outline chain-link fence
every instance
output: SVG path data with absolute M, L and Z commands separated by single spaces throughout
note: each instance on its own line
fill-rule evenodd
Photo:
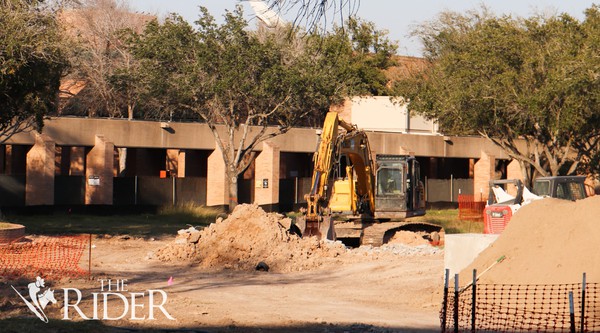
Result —
M 600 285 L 596 283 L 586 283 L 584 274 L 581 283 L 565 284 L 529 285 L 476 284 L 475 271 L 473 281 L 465 287 L 459 288 L 455 277 L 454 286 L 449 286 L 447 273 L 442 309 L 440 315 L 442 332 L 600 332 Z

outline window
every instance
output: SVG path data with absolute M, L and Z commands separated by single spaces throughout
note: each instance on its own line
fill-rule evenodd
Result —
M 534 187 L 533 189 L 534 193 L 538 195 L 539 196 L 549 196 L 551 195 L 550 190 L 550 182 L 548 181 L 541 181 L 539 180 L 534 183 Z
M 390 195 L 401 194 L 403 191 L 402 182 L 403 184 L 402 174 L 401 170 L 397 169 L 385 168 L 380 168 L 377 173 L 377 195 Z

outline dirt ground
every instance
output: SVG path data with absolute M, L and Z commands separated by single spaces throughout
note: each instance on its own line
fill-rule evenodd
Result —
M 94 309 L 93 293 L 100 293 L 102 282 L 107 293 L 108 279 L 112 284 L 112 292 L 124 295 L 127 301 L 113 295 L 108 298 L 108 316 L 114 318 L 126 313 L 122 320 L 103 320 L 102 293 L 97 307 L 103 331 L 206 332 L 439 332 L 439 313 L 443 288 L 443 250 L 426 244 L 415 244 L 410 235 L 402 235 L 397 241 L 379 248 L 366 247 L 350 250 L 337 243 L 321 242 L 282 235 L 276 227 L 263 225 L 267 219 L 277 225 L 287 222 L 279 216 L 268 215 L 250 206 L 246 211 L 204 230 L 200 242 L 194 245 L 182 241 L 182 237 L 169 236 L 159 239 L 139 239 L 120 236 L 93 237 L 91 279 L 64 279 L 57 281 L 47 280 L 46 285 L 56 290 L 57 303 L 46 308 L 47 317 L 60 321 L 65 315 L 63 311 L 64 291 L 67 287 L 81 290 L 82 300 L 78 305 L 84 315 L 92 318 Z M 0 309 L 0 319 L 20 317 L 34 317 L 4 281 Z M 163 298 L 158 294 L 150 301 L 148 290 L 162 290 L 167 294 L 163 309 L 175 319 L 170 319 L 156 307 L 151 321 L 148 303 L 159 304 Z M 258 257 L 271 264 L 268 271 L 255 270 Z M 135 316 L 144 320 L 132 319 L 131 292 L 144 296 L 136 298 Z M 82 317 L 71 307 L 67 317 L 80 322 Z M 114 290 L 116 280 L 126 280 L 120 290 Z M 76 295 L 71 288 L 69 303 L 76 303 Z M 27 281 L 21 281 L 22 294 L 26 294 Z M 87 253 L 80 266 L 88 268 Z M 211 244 L 210 250 L 203 250 L 202 244 Z M 247 232 L 239 233 L 240 225 L 244 225 Z M 230 231 L 239 236 L 228 238 Z M 214 251 L 225 251 L 216 256 Z
M 314 325 L 316 332 L 336 332 L 335 327 L 342 327 L 344 332 L 418 332 L 439 332 L 439 311 L 441 302 L 443 263 L 443 254 L 405 255 L 384 254 L 376 255 L 366 253 L 341 256 L 335 265 L 312 270 L 282 273 L 251 271 L 227 271 L 213 272 L 184 263 L 165 263 L 152 258 L 151 253 L 173 239 L 160 241 L 128 240 L 95 240 L 92 269 L 96 278 L 126 279 L 130 290 L 162 289 L 168 293 L 168 303 L 164 306 L 176 320 L 172 321 L 159 314 L 156 321 L 135 323 L 123 321 L 116 324 L 131 327 L 198 328 L 210 331 L 267 331 L 271 330 L 290 331 L 310 331 Z M 95 287 L 75 280 L 71 285 L 79 287 Z M 168 285 L 171 276 L 172 284 Z

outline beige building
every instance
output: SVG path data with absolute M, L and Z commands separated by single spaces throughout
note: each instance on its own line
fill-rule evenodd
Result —
M 343 106 L 335 109 L 343 119 L 366 131 L 372 131 L 396 133 L 404 133 L 430 135 L 440 135 L 438 126 L 436 122 L 432 120 L 427 120 L 423 116 L 412 114 L 412 116 L 408 110 L 409 103 L 402 99 L 396 99 L 386 96 L 375 96 L 371 97 L 355 97 L 347 101 Z
M 225 206 L 229 201 L 223 161 L 210 131 L 206 125 L 197 123 L 134 121 L 111 119 L 60 117 L 46 121 L 43 134 L 23 133 L 13 136 L 0 147 L 0 206 L 23 206 L 164 205 L 190 202 L 210 206 Z M 519 169 L 508 164 L 508 156 L 485 139 L 477 137 L 451 137 L 438 134 L 436 125 L 421 118 L 406 116 L 406 109 L 393 104 L 386 98 L 373 98 L 365 100 L 353 99 L 344 106 L 342 115 L 367 130 L 373 154 L 408 154 L 416 156 L 420 163 L 424 181 L 428 182 L 427 199 L 431 202 L 454 202 L 458 193 L 480 193 L 485 200 L 488 180 Z M 239 178 L 238 185 L 240 202 L 254 202 L 274 209 L 289 210 L 303 201 L 303 196 L 308 190 L 312 168 L 312 155 L 317 145 L 317 130 L 307 128 L 296 128 L 283 135 L 274 138 L 257 148 L 258 155 L 252 167 Z M 125 172 L 118 174 L 118 148 L 128 148 Z M 372 122 L 379 117 L 383 122 Z M 366 117 L 371 112 L 377 116 Z

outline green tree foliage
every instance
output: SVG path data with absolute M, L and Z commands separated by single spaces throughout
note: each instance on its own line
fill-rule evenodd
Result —
M 428 69 L 397 84 L 397 93 L 410 99 L 411 109 L 438 120 L 443 131 L 449 134 L 479 134 L 489 139 L 521 163 L 522 169 L 528 180 L 537 175 L 573 174 L 577 169 L 593 167 L 589 162 L 597 152 L 600 126 L 598 97 L 600 80 L 598 30 L 600 26 L 598 6 L 586 11 L 586 18 L 582 23 L 566 14 L 556 16 L 516 19 L 508 16 L 496 17 L 485 10 L 463 14 L 447 12 L 441 14 L 437 20 L 426 24 L 416 31 L 425 45 L 425 56 L 430 62 Z
M 369 83 L 379 81 L 361 76 L 374 61 L 387 63 L 375 56 L 366 55 L 366 49 L 371 45 L 391 53 L 392 47 L 383 47 L 384 41 L 366 40 L 363 52 L 356 52 L 346 30 L 340 29 L 324 36 L 316 33 L 297 35 L 286 30 L 250 32 L 240 6 L 235 11 L 226 13 L 224 24 L 218 25 L 206 8 L 202 8 L 195 28 L 176 14 L 169 17 L 163 23 L 151 22 L 143 33 L 133 35 L 131 51 L 140 63 L 139 72 L 132 73 L 142 94 L 142 100 L 172 118 L 194 117 L 208 125 L 223 156 L 229 181 L 230 207 L 237 203 L 237 178 L 252 162 L 257 145 L 300 124 L 320 126 L 324 115 L 331 105 L 341 102 L 346 96 L 357 91 L 370 92 Z M 356 20 L 356 28 L 364 26 Z M 383 89 L 377 85 L 376 91 Z
M 43 117 L 56 109 L 57 96 L 60 78 L 67 65 L 62 47 L 62 41 L 60 31 L 54 14 L 41 7 L 42 1 L 13 1 L 0 1 L 0 135 L 3 141 L 17 132 L 33 128 L 41 130 L 43 123 Z
M 383 71 L 396 64 L 392 57 L 396 54 L 397 48 L 397 44 L 390 41 L 387 37 L 387 31 L 378 30 L 373 22 L 369 22 L 363 21 L 355 17 L 350 17 L 346 22 L 346 29 L 336 29 L 343 39 L 350 39 L 351 45 L 351 59 L 349 63 L 353 68 L 358 81 L 354 89 L 354 94 L 362 95 L 388 96 L 394 94 L 388 86 L 388 79 Z M 348 33 L 348 37 L 342 37 Z

